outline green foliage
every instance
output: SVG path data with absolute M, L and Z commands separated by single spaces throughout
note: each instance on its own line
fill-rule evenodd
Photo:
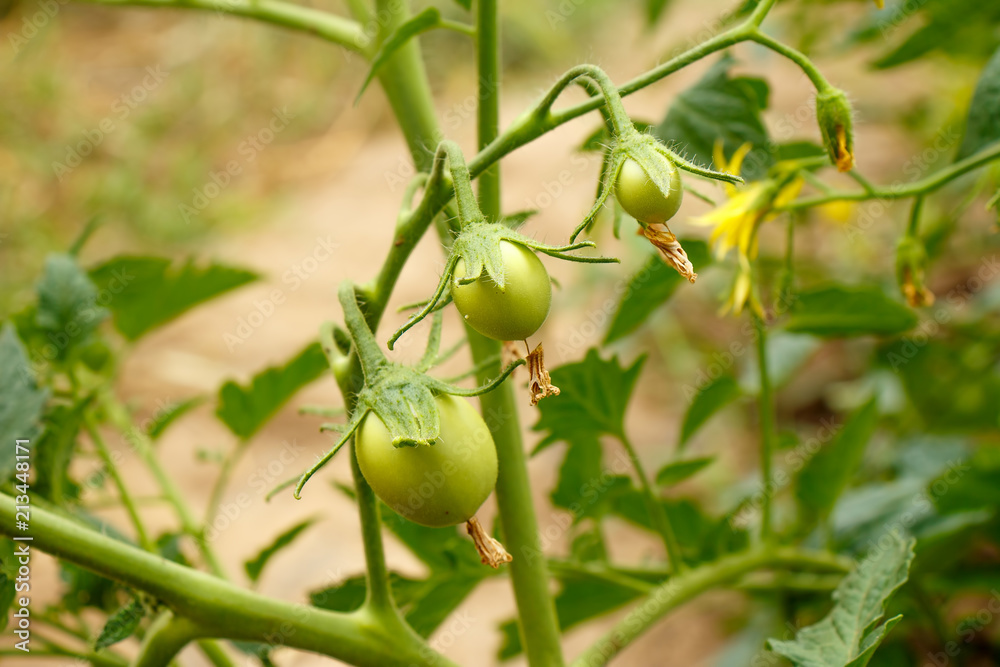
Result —
M 0 631 L 6 630 L 9 620 L 9 612 L 16 594 L 17 565 L 14 554 L 15 544 L 13 540 L 3 539 L 0 543 Z
M 666 465 L 659 470 L 656 476 L 656 483 L 662 487 L 667 487 L 675 485 L 693 476 L 712 463 L 716 457 L 703 457 L 692 459 L 672 462 Z
M 434 7 L 428 7 L 415 15 L 398 27 L 383 40 L 371 62 L 367 75 L 355 98 L 355 105 L 378 72 L 401 48 L 418 35 L 440 26 L 442 19 L 440 11 Z
M 289 546 L 299 535 L 316 522 L 316 518 L 310 518 L 296 524 L 276 537 L 271 543 L 265 547 L 252 559 L 245 562 L 244 567 L 246 573 L 252 582 L 258 581 L 265 566 L 277 553 Z
M 97 305 L 98 291 L 87 275 L 77 264 L 75 258 L 69 255 L 50 255 L 46 262 L 44 274 L 37 287 L 38 295 L 38 305 L 35 318 L 39 328 L 56 336 L 68 338 L 70 345 L 86 339 L 107 315 L 107 310 Z M 62 357 L 68 346 L 56 343 Z
M 787 331 L 810 334 L 823 337 L 845 337 L 867 335 L 892 336 L 901 334 L 913 328 L 917 323 L 917 316 L 912 310 L 886 296 L 879 288 L 872 286 L 849 287 L 840 285 L 828 285 L 799 292 L 784 326 Z
M 831 442 L 823 447 L 806 462 L 797 480 L 796 497 L 806 517 L 825 519 L 857 470 L 877 424 L 879 414 L 876 399 L 871 399 L 850 417 Z
M 748 77 L 730 77 L 729 73 L 735 62 L 731 57 L 725 56 L 713 65 L 698 83 L 676 97 L 663 122 L 654 128 L 654 134 L 663 142 L 676 145 L 688 154 L 688 158 L 707 165 L 713 164 L 713 151 L 717 141 L 722 141 L 727 160 L 744 142 L 754 146 L 744 161 L 741 175 L 748 180 L 760 179 L 774 162 L 772 143 L 760 113 L 768 107 L 769 88 L 765 80 Z
M 999 46 L 982 71 L 971 102 L 962 143 L 956 156 L 956 161 L 971 155 L 995 142 L 1000 140 L 1000 48 Z
M 721 376 L 703 387 L 694 397 L 684 415 L 678 445 L 679 450 L 683 451 L 686 445 L 697 430 L 707 422 L 715 413 L 742 396 L 742 391 L 734 379 L 729 376 Z
M 864 667 L 887 634 L 900 621 L 901 615 L 883 621 L 886 605 L 894 593 L 907 581 L 914 548 L 914 540 L 905 540 L 894 534 L 887 535 L 886 544 L 873 550 L 855 571 L 845 577 L 834 594 L 835 605 L 831 612 L 819 622 L 800 630 L 793 641 L 768 640 L 768 645 L 774 652 L 787 658 L 797 667 Z
M 147 612 L 146 608 L 138 598 L 133 598 L 111 615 L 101 631 L 94 645 L 95 650 L 99 651 L 126 639 L 135 633 Z
M 115 327 L 129 340 L 135 340 L 151 330 L 169 322 L 195 306 L 257 279 L 258 275 L 247 270 L 214 263 L 200 263 L 191 258 L 181 264 L 161 257 L 125 255 L 113 258 L 92 269 L 90 275 L 114 316 Z
M 157 440 L 167 429 L 172 424 L 178 419 L 192 410 L 205 402 L 207 398 L 200 396 L 196 396 L 191 398 L 173 403 L 168 406 L 162 411 L 155 414 L 152 421 L 147 428 L 147 434 L 151 440 Z
M 649 255 L 643 267 L 631 277 L 622 294 L 604 339 L 605 346 L 634 332 L 652 315 L 660 310 L 682 284 L 686 282 L 682 276 L 664 262 L 659 255 L 654 253 Z M 703 241 L 694 240 L 682 240 L 682 244 L 696 271 L 701 272 L 713 261 L 706 245 Z
M 13 439 L 34 439 L 41 431 L 41 418 L 48 395 L 47 389 L 38 387 L 24 348 L 14 327 L 5 322 L 0 329 L 0 431 Z M 0 451 L 0 479 L 7 479 L 14 470 L 16 453 L 12 441 Z
M 303 387 L 319 378 L 328 368 L 328 363 L 319 343 L 311 343 L 285 365 L 269 367 L 254 376 L 248 385 L 240 385 L 233 381 L 226 382 L 219 390 L 217 416 L 234 434 L 244 440 L 249 439 L 296 393 Z
M 77 441 L 90 401 L 83 400 L 74 405 L 65 405 L 61 404 L 53 406 L 45 418 L 45 432 L 35 445 L 35 459 L 34 464 L 37 474 L 37 481 L 34 487 L 35 492 L 58 505 L 62 505 L 78 495 L 79 489 L 70 477 L 70 466 L 72 462 Z

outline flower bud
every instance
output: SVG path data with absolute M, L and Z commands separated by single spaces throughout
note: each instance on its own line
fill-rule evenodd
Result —
M 852 170 L 854 163 L 852 121 L 852 109 L 846 95 L 842 90 L 834 88 L 827 88 L 817 94 L 816 103 L 817 120 L 823 139 L 824 144 L 832 161 L 840 172 L 846 172 Z
M 925 247 L 918 239 L 911 236 L 906 236 L 897 244 L 896 259 L 896 270 L 897 280 L 908 304 L 912 307 L 931 306 L 934 302 L 935 298 L 933 293 L 924 286 L 924 274 L 927 257 Z

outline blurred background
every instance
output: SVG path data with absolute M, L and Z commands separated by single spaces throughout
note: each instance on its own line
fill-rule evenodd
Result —
M 5 317 L 30 301 L 47 252 L 65 250 L 92 217 L 101 224 L 80 254 L 86 267 L 123 252 L 216 260 L 260 273 L 263 278 L 155 331 L 130 348 L 119 372 L 119 392 L 144 415 L 193 396 L 211 397 L 228 378 L 244 381 L 265 366 L 283 363 L 314 338 L 321 321 L 341 318 L 334 291 L 341 279 L 372 279 L 389 244 L 404 186 L 413 173 L 406 148 L 381 91 L 374 85 L 354 104 L 368 65 L 339 47 L 286 30 L 211 13 L 23 2 L 10 6 L 0 26 L 0 308 Z M 923 227 L 932 262 L 927 281 L 950 320 L 914 363 L 897 374 L 886 368 L 879 343 L 868 338 L 822 343 L 789 336 L 774 343 L 787 380 L 778 397 L 784 444 L 790 448 L 877 393 L 885 428 L 870 448 L 862 484 L 898 479 L 900 460 L 919 460 L 925 451 L 996 444 L 1000 398 L 1000 273 L 996 214 L 983 208 L 996 168 L 971 175 L 926 202 Z M 846 90 L 855 106 L 857 167 L 877 184 L 913 181 L 952 161 L 977 76 L 1000 38 L 998 10 L 966 2 L 890 2 L 879 12 L 871 2 L 781 2 L 766 30 L 809 53 L 832 83 Z M 619 84 L 716 32 L 731 3 L 710 1 L 513 0 L 503 3 L 504 56 L 503 126 L 520 113 L 564 70 L 580 62 L 598 63 Z M 319 419 L 296 414 L 300 404 L 340 404 L 333 380 L 322 379 L 302 393 L 254 439 L 223 501 L 248 493 L 255 499 L 215 544 L 230 572 L 242 574 L 242 563 L 291 523 L 316 515 L 321 520 L 272 564 L 257 586 L 266 594 L 305 602 L 308 593 L 361 571 L 363 560 L 354 505 L 332 487 L 314 483 L 301 501 L 261 502 L 257 487 L 282 481 L 330 443 L 317 432 Z M 745 319 L 717 314 L 733 276 L 732 259 L 702 272 L 636 330 L 606 346 L 626 363 L 649 354 L 629 414 L 628 431 L 651 471 L 670 460 L 689 397 L 715 363 L 742 382 L 753 382 L 753 361 L 727 352 L 734 341 L 747 341 Z M 592 204 L 601 158 L 577 148 L 599 125 L 593 113 L 541 138 L 502 161 L 505 210 L 539 209 L 525 232 L 550 243 L 564 239 Z M 664 620 L 623 654 L 620 665 L 680 664 L 701 665 L 778 665 L 760 649 L 778 614 L 771 606 L 751 607 L 742 594 L 722 592 L 705 596 Z M 907 205 L 826 205 L 798 226 L 796 265 L 800 281 L 878 282 L 894 290 L 893 251 L 906 223 Z M 605 303 L 648 260 L 648 246 L 627 223 L 619 242 L 604 219 L 595 233 L 602 252 L 623 258 L 618 267 L 545 262 L 558 284 L 550 319 L 536 337 L 545 343 L 549 368 L 578 360 L 606 338 L 612 311 Z M 719 458 L 708 470 L 676 489 L 722 514 L 756 482 L 756 418 L 752 402 L 737 401 L 693 438 L 688 451 Z M 467 36 L 436 30 L 421 38 L 443 129 L 470 154 L 475 142 L 474 57 Z M 765 78 L 771 89 L 764 121 L 776 141 L 818 140 L 808 79 L 787 62 L 753 45 L 735 47 L 736 73 Z M 205 402 L 163 437 L 159 452 L 196 507 L 204 508 L 221 457 L 235 442 Z M 496 626 L 513 615 L 513 600 L 506 579 L 494 577 L 478 588 L 436 635 L 437 647 L 462 665 L 492 665 L 502 640 Z M 566 514 L 548 502 L 565 451 L 558 445 L 531 459 L 540 523 L 556 529 L 549 551 L 567 553 Z M 695 82 L 717 58 L 709 58 L 624 100 L 632 117 L 658 124 L 677 95 Z M 439 243 L 429 234 L 404 271 L 392 305 L 411 303 L 429 295 L 444 263 Z M 633 564 L 661 557 L 659 542 L 620 519 L 609 519 L 605 537 L 614 557 Z M 970 552 L 997 566 L 997 522 L 993 516 L 966 526 L 954 555 Z M 981 581 L 966 597 L 949 581 L 935 622 L 950 629 L 991 590 Z M 964 655 L 966 665 L 998 664 L 992 619 Z M 689 196 L 671 227 L 683 238 L 707 238 L 708 230 L 686 222 L 711 207 Z M 619 613 L 568 632 L 567 653 L 573 656 L 623 615 Z M 55 563 L 38 561 L 36 600 L 57 599 L 64 591 Z M 778 265 L 783 252 L 784 224 L 762 229 L 762 256 Z M 423 565 L 401 546 L 390 541 L 389 558 L 396 569 L 418 575 Z M 274 660 L 287 667 L 331 662 L 315 656 L 280 650 Z M 416 328 L 395 356 L 417 358 L 427 328 Z M 525 393 L 521 415 L 529 447 L 539 440 Z M 338 457 L 321 477 L 349 482 L 347 457 Z M 170 527 L 170 513 L 152 502 L 146 509 L 154 526 Z M 390 311 L 378 335 L 385 339 L 406 317 Z M 140 489 L 148 474 L 133 460 L 124 469 Z M 457 341 L 458 319 L 449 308 L 445 344 Z M 274 471 L 283 451 L 291 451 L 299 463 Z M 441 374 L 464 371 L 469 363 L 460 354 Z M 444 3 L 444 14 L 468 20 L 459 5 Z M 124 524 L 124 513 L 111 508 L 100 516 Z M 4 665 L 43 664 L 40 660 L 3 658 Z M 347 13 L 340 3 L 314 2 L 314 6 Z

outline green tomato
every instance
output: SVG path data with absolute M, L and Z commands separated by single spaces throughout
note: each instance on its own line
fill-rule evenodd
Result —
M 618 202 L 627 213 L 642 224 L 662 224 L 674 216 L 680 207 L 683 195 L 679 171 L 665 156 L 662 160 L 670 173 L 670 192 L 668 196 L 664 196 L 639 163 L 630 158 L 625 160 L 615 185 L 615 192 Z
M 501 290 L 488 275 L 484 274 L 474 282 L 463 285 L 452 283 L 452 295 L 456 306 L 468 324 L 479 333 L 497 340 L 523 340 L 535 333 L 546 319 L 551 305 L 551 282 L 546 269 L 534 252 L 521 244 L 501 240 L 500 247 L 504 267 L 505 287 Z M 466 278 L 466 268 L 464 260 L 459 259 L 454 274 L 456 281 Z
M 493 440 L 485 422 L 468 401 L 447 395 L 440 395 L 435 397 L 440 419 L 440 435 L 432 446 L 393 447 L 389 431 L 373 412 L 366 417 L 358 432 L 355 445 L 358 463 L 363 475 L 377 496 L 391 508 L 408 519 L 424 526 L 437 527 L 451 526 L 470 520 L 497 484 L 498 462 Z

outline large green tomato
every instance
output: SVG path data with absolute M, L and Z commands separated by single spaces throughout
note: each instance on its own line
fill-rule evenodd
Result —
M 494 488 L 498 473 L 498 462 L 494 444 L 489 429 L 479 414 L 467 400 L 440 394 L 435 398 L 440 418 L 440 435 L 433 445 L 397 448 L 392 445 L 390 434 L 380 419 L 371 412 L 360 427 L 356 440 L 356 453 L 361 472 L 378 497 L 390 507 L 408 519 L 424 526 L 437 527 L 450 526 L 467 521 L 473 516 Z
M 535 333 L 547 317 L 551 303 L 551 283 L 548 273 L 534 252 L 520 244 L 501 240 L 500 247 L 504 267 L 505 287 L 501 290 L 488 275 L 484 274 L 477 281 L 463 285 L 452 284 L 452 295 L 457 308 L 469 325 L 479 333 L 497 340 L 523 340 Z M 454 274 L 456 281 L 466 278 L 465 261 L 460 259 L 456 265 Z
M 674 216 L 680 207 L 683 196 L 683 192 L 678 169 L 663 156 L 663 162 L 670 172 L 670 196 L 664 196 L 639 163 L 630 158 L 625 160 L 615 185 L 615 192 L 618 202 L 627 213 L 641 223 L 648 224 L 662 224 Z

